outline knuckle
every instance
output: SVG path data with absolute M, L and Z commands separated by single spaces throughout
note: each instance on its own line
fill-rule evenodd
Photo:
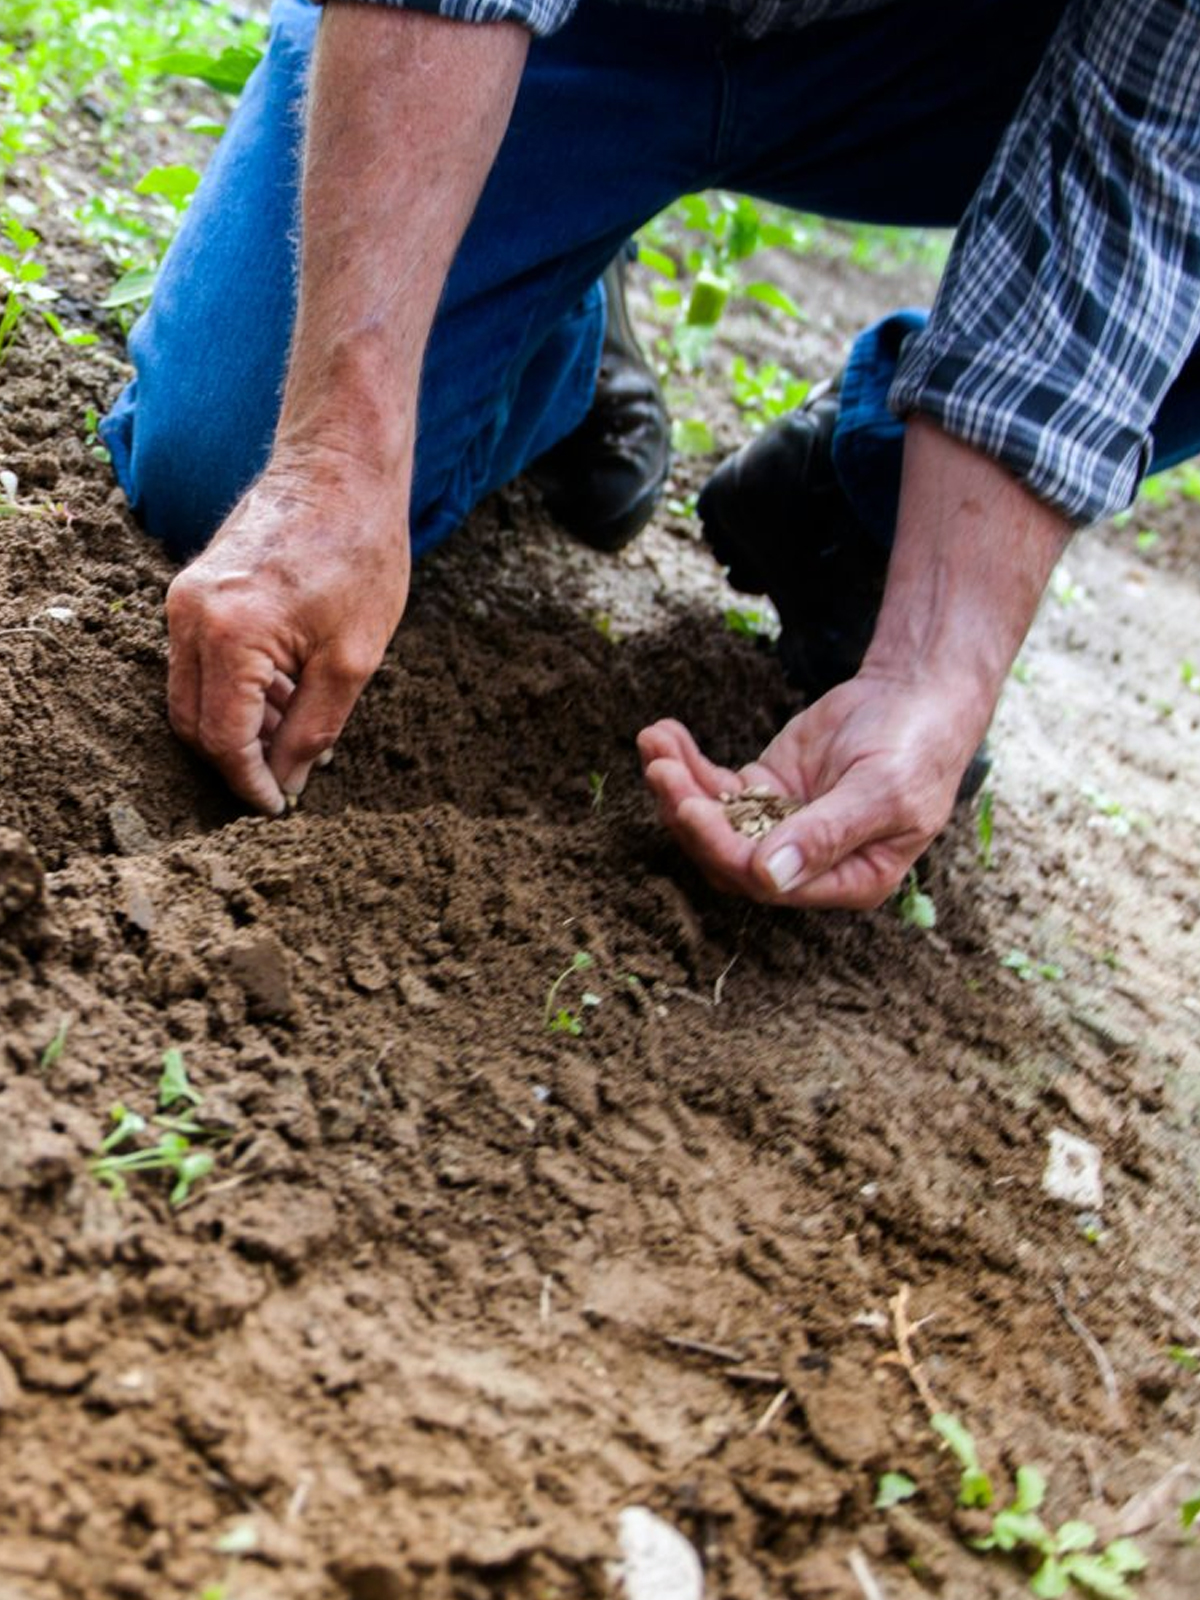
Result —
M 329 653 L 324 664 L 325 675 L 336 685 L 357 686 L 365 683 L 373 674 L 379 664 L 380 656 L 372 648 L 353 642 L 340 645 Z

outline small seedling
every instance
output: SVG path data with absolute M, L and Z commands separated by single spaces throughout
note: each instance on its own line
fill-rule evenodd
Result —
M 552 982 L 547 993 L 544 1012 L 544 1022 L 547 1030 L 553 1032 L 564 1032 L 576 1037 L 584 1030 L 581 1016 L 567 1008 L 556 1006 L 558 993 L 564 982 L 574 974 L 590 969 L 594 964 L 594 959 L 588 951 L 576 951 L 571 962 Z M 580 1007 L 593 1007 L 600 1004 L 600 997 L 587 991 L 581 998 Z
M 1185 688 L 1194 693 L 1200 694 L 1200 670 L 1192 660 L 1186 658 L 1180 662 L 1180 676 L 1181 682 Z
M 991 1505 L 994 1497 L 990 1477 L 981 1467 L 973 1436 L 960 1420 L 948 1413 L 938 1411 L 931 1419 L 931 1426 L 951 1451 L 960 1466 L 960 1480 L 958 1502 L 961 1507 L 985 1509 Z
M 728 631 L 740 637 L 755 639 L 762 638 L 772 640 L 779 634 L 778 625 L 766 614 L 755 609 L 730 607 L 723 612 L 724 625 Z
M 711 455 L 717 448 L 714 434 L 709 424 L 701 418 L 692 418 L 674 419 L 672 426 L 672 448 L 680 455 Z
M 916 1483 L 907 1475 L 902 1472 L 885 1472 L 880 1478 L 874 1503 L 876 1509 L 885 1510 L 910 1499 L 918 1492 Z
M 190 1083 L 181 1050 L 170 1047 L 163 1055 L 162 1071 L 158 1086 L 158 1106 L 162 1111 L 183 1100 L 197 1107 L 203 1104 L 203 1097 Z
M 1180 1509 L 1180 1520 L 1183 1530 L 1190 1530 L 1200 1516 L 1200 1494 L 1199 1494 L 1183 1502 Z
M 52 1069 L 61 1058 L 65 1049 L 71 1020 L 69 1016 L 64 1015 L 60 1019 L 55 1035 L 42 1051 L 39 1062 L 40 1070 L 44 1073 Z
M 1036 976 L 1050 982 L 1060 981 L 1064 976 L 1064 970 L 1060 965 L 1049 962 L 1036 962 L 1020 949 L 1014 948 L 1001 959 L 1000 966 L 1013 971 L 1023 981 L 1030 981 Z
M 1190 1374 L 1200 1373 L 1200 1349 L 1192 1348 L 1176 1344 L 1171 1346 L 1168 1351 L 1169 1358 L 1184 1371 Z
M 1144 552 L 1149 552 L 1160 542 L 1160 535 L 1152 529 L 1143 529 L 1137 534 L 1135 542 L 1138 550 Z
M 1019 658 L 1013 664 L 1010 670 L 1011 677 L 1021 685 L 1027 685 L 1033 680 L 1033 670 L 1031 666 Z
M 109 1112 L 113 1125 L 89 1167 L 95 1177 L 109 1187 L 118 1200 L 127 1193 L 129 1175 L 147 1172 L 168 1172 L 174 1179 L 169 1195 L 170 1205 L 178 1207 L 188 1198 L 196 1183 L 213 1171 L 214 1157 L 210 1150 L 196 1147 L 196 1141 L 210 1141 L 219 1135 L 189 1114 L 164 1114 L 182 1100 L 188 1107 L 200 1107 L 204 1097 L 190 1084 L 181 1053 L 176 1048 L 165 1051 L 158 1087 L 158 1113 L 149 1121 L 139 1113 L 118 1101 Z M 134 1144 L 153 1125 L 159 1132 L 155 1144 Z
M 994 791 L 990 788 L 986 788 L 981 798 L 976 826 L 979 845 L 979 856 L 980 864 L 985 871 L 991 868 L 993 857 L 994 825 Z
M 1038 1563 L 1030 1579 L 1030 1590 L 1040 1600 L 1057 1600 L 1074 1586 L 1102 1600 L 1136 1600 L 1127 1580 L 1142 1572 L 1147 1565 L 1145 1556 L 1130 1539 L 1117 1539 L 1097 1550 L 1097 1532 L 1090 1523 L 1070 1519 L 1051 1531 L 1039 1515 L 1046 1493 L 1046 1479 L 1038 1468 L 1024 1464 L 1017 1468 L 1014 1499 L 992 1517 L 989 1533 L 970 1542 L 977 1551 L 1036 1556 Z M 991 1480 L 981 1467 L 972 1434 L 955 1416 L 937 1412 L 930 1422 L 957 1460 L 961 1469 L 958 1504 L 967 1509 L 988 1510 L 994 1498 Z
M 896 908 L 901 920 L 906 925 L 928 932 L 935 927 L 937 918 L 935 906 L 932 897 L 920 890 L 915 869 L 911 869 L 896 900 Z
M 588 775 L 588 786 L 591 799 L 591 809 L 599 815 L 603 805 L 605 787 L 608 774 L 592 770 Z

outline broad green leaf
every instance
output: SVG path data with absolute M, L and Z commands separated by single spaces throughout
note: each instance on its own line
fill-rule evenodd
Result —
M 1046 1481 L 1044 1475 L 1034 1466 L 1025 1465 L 1018 1467 L 1016 1474 L 1016 1491 L 1011 1509 L 1019 1512 L 1036 1511 L 1043 1505 L 1046 1491 Z
M 194 192 L 200 181 L 200 175 L 193 167 L 181 164 L 153 167 L 134 186 L 136 193 L 147 195 L 160 195 L 172 201 L 181 203 Z
M 1144 1571 L 1149 1563 L 1141 1548 L 1131 1539 L 1124 1538 L 1111 1541 L 1103 1551 L 1103 1558 L 1118 1571 L 1122 1573 L 1138 1573 Z
M 123 274 L 98 303 L 102 309 L 115 309 L 150 297 L 155 285 L 158 268 L 134 268 Z
M 681 419 L 676 417 L 672 424 L 672 446 L 679 453 L 685 455 L 700 455 L 712 453 L 716 447 L 715 439 L 709 424 L 701 419 L 695 418 Z
M 885 1472 L 880 1478 L 874 1503 L 876 1509 L 888 1509 L 913 1497 L 917 1492 L 917 1486 L 909 1476 L 901 1472 Z
M 678 267 L 674 260 L 664 252 L 644 243 L 638 243 L 638 261 L 663 277 L 673 280 L 678 277 Z
M 1083 1520 L 1069 1520 L 1061 1525 L 1055 1532 L 1054 1539 L 1056 1550 L 1061 1555 L 1090 1549 L 1096 1542 L 1096 1528 Z
M 746 296 L 794 318 L 801 319 L 805 316 L 801 307 L 779 286 L 765 281 L 748 284 L 744 291 Z
M 262 52 L 251 46 L 230 46 L 214 57 L 201 52 L 183 51 L 170 52 L 153 59 L 147 65 L 152 72 L 162 75 L 181 76 L 198 80 L 219 91 L 231 94 L 239 94 L 254 68 L 262 58 Z
M 941 1437 L 963 1469 L 978 1469 L 979 1461 L 973 1436 L 958 1418 L 945 1412 L 938 1412 L 931 1417 L 932 1429 Z
M 1040 1600 L 1056 1600 L 1068 1592 L 1071 1580 L 1059 1562 L 1053 1557 L 1048 1557 L 1030 1580 L 1030 1590 Z
M 1073 1582 L 1101 1600 L 1135 1600 L 1134 1592 L 1128 1585 L 1121 1574 L 1106 1564 L 1103 1557 L 1098 1555 L 1072 1554 L 1063 1559 L 1063 1566 Z
M 182 1099 L 196 1106 L 203 1104 L 203 1095 L 192 1086 L 189 1080 L 182 1052 L 173 1046 L 165 1051 L 162 1058 L 162 1069 L 158 1085 L 158 1106 L 164 1110 Z

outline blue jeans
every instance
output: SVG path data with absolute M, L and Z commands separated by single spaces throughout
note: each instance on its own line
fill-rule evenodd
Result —
M 581 421 L 592 399 L 603 329 L 602 270 L 631 233 L 682 193 L 718 186 L 830 216 L 894 224 L 953 225 L 969 198 L 1057 20 L 1053 0 L 915 0 L 754 44 L 720 15 L 689 16 L 584 0 L 572 22 L 556 36 L 533 44 L 509 129 L 450 275 L 431 336 L 422 379 L 411 512 L 415 554 L 451 533 L 485 494 L 508 481 Z M 101 426 L 119 481 L 146 528 L 181 558 L 202 547 L 268 459 L 296 303 L 298 170 L 306 73 L 321 11 L 307 0 L 274 0 L 268 54 L 250 81 L 164 264 L 153 303 L 130 337 L 136 375 Z M 852 353 L 835 447 L 837 470 L 863 519 L 888 538 L 894 521 L 902 431 L 882 402 L 899 340 L 914 314 L 902 314 L 863 334 Z M 1200 369 L 1172 390 L 1169 436 L 1177 459 L 1200 448 Z

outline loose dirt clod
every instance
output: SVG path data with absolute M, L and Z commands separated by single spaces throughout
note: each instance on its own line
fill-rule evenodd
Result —
M 755 838 L 764 836 L 782 820 L 802 808 L 803 802 L 797 798 L 775 794 L 764 785 L 753 785 L 737 794 L 724 793 L 719 797 L 731 826 L 745 837 Z

